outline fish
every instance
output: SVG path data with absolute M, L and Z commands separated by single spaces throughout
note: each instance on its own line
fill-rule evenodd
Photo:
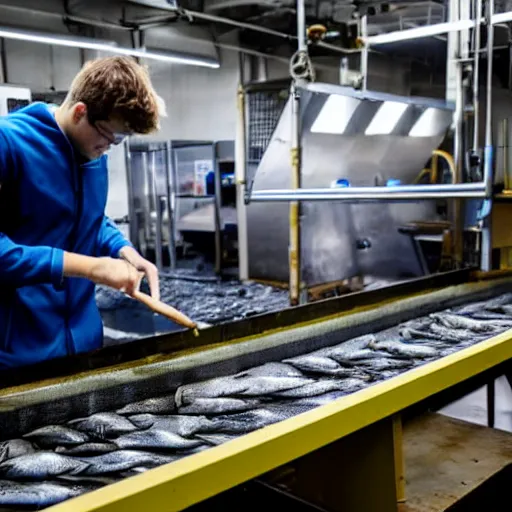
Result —
M 239 412 L 253 409 L 261 404 L 263 400 L 257 399 L 243 399 L 219 397 L 220 398 L 199 398 L 195 399 L 189 404 L 178 409 L 179 414 L 185 414 L 194 415 L 196 414 L 203 415 L 222 414 L 232 412 Z
M 360 360 L 376 359 L 384 357 L 390 357 L 390 354 L 382 350 L 375 350 L 371 348 L 368 348 L 360 350 L 345 353 L 342 351 L 330 353 L 330 357 L 334 359 L 341 364 L 350 365 L 357 364 Z
M 338 362 L 326 356 L 314 355 L 305 355 L 284 360 L 283 362 L 293 365 L 305 372 L 316 373 L 341 377 L 348 377 L 352 375 L 353 371 L 352 369 L 341 366 Z
M 216 446 L 235 439 L 240 436 L 227 434 L 217 433 L 213 433 L 211 434 L 197 434 L 195 437 L 209 444 Z
M 37 429 L 26 434 L 22 437 L 32 441 L 42 448 L 52 448 L 56 446 L 62 446 L 77 445 L 89 442 L 89 437 L 86 433 L 78 431 L 69 427 L 62 425 L 49 425 Z
M 380 372 L 388 370 L 399 370 L 409 368 L 415 365 L 412 360 L 392 359 L 383 358 L 381 359 L 373 359 L 361 361 L 359 365 L 363 366 L 364 370 L 368 372 Z
M 256 377 L 225 378 L 213 379 L 208 381 L 185 385 L 179 387 L 176 393 L 176 402 L 179 408 L 190 403 L 197 398 L 239 397 L 248 396 L 257 396 L 268 395 L 275 392 L 301 386 L 313 381 L 304 377 L 272 377 L 258 376 Z
M 462 329 L 451 329 L 444 326 L 433 323 L 430 328 L 431 332 L 439 336 L 442 340 L 446 342 L 450 341 L 454 343 L 458 343 L 466 341 L 476 341 L 482 338 L 478 334 L 468 330 Z
M 332 402 L 347 394 L 342 391 L 331 391 L 331 392 L 320 395 L 298 399 L 293 403 L 297 406 L 305 407 L 309 409 L 324 405 Z
M 174 395 L 168 395 L 166 396 L 156 397 L 128 404 L 116 411 L 117 414 L 126 416 L 138 414 L 172 414 L 176 409 Z
M 303 373 L 292 365 L 281 362 L 270 362 L 262 365 L 245 370 L 235 375 L 235 377 L 256 377 L 260 376 L 271 377 L 303 377 Z
M 66 446 L 60 446 L 56 447 L 54 451 L 61 454 L 68 455 L 98 454 L 109 453 L 118 449 L 117 445 L 113 443 L 101 442 L 92 442 L 88 443 L 84 443 L 80 445 L 68 447 Z
M 383 350 L 397 356 L 409 358 L 418 358 L 422 359 L 427 358 L 434 357 L 439 353 L 435 348 L 423 345 L 415 345 L 393 340 L 383 340 L 385 341 L 374 342 L 370 347 L 376 350 Z
M 177 434 L 165 430 L 151 429 L 150 430 L 135 432 L 118 437 L 115 442 L 120 449 L 140 449 L 149 450 L 153 449 L 168 450 L 183 450 L 195 448 L 203 444 L 201 440 L 188 439 Z
M 24 455 L 30 454 L 36 452 L 36 450 L 30 441 L 22 439 L 9 439 L 11 440 L 4 441 L 0 443 L 0 460 L 5 460 L 15 458 Z
M 213 421 L 203 416 L 193 416 L 177 415 L 159 416 L 148 414 L 129 416 L 130 421 L 138 427 L 142 429 L 152 429 L 165 430 L 179 435 L 184 437 L 188 437 L 199 432 L 212 432 L 215 427 Z
M 219 417 L 215 418 L 216 432 L 227 434 L 245 434 L 274 423 L 281 421 L 304 411 L 293 407 L 269 407 L 265 408 L 261 408 L 250 411 L 239 413 L 223 417 Z
M 119 450 L 110 453 L 89 457 L 80 457 L 80 460 L 87 464 L 87 468 L 80 474 L 90 476 L 94 476 L 117 473 L 129 470 L 136 467 L 154 467 L 170 463 L 180 458 L 174 455 L 161 455 L 151 452 L 135 450 Z
M 88 417 L 75 419 L 68 422 L 68 424 L 81 431 L 91 435 L 100 439 L 116 437 L 116 436 L 132 432 L 137 430 L 137 428 L 129 419 L 115 413 L 104 412 L 94 414 Z
M 279 398 L 305 398 L 325 394 L 332 391 L 345 391 L 354 389 L 365 386 L 365 381 L 360 379 L 354 379 L 348 378 L 339 380 L 327 379 L 323 379 L 301 387 L 290 390 L 275 393 L 273 396 Z
M 442 313 L 434 313 L 429 316 L 447 328 L 456 329 L 463 329 L 472 331 L 478 333 L 492 333 L 496 328 L 496 324 L 480 320 L 478 320 L 454 314 Z M 512 320 L 508 322 L 512 327 Z
M 67 456 L 48 451 L 41 451 L 33 454 L 23 455 L 0 463 L 0 475 L 8 479 L 17 480 L 44 480 L 64 474 L 77 474 L 85 470 L 88 466 L 88 464 L 77 459 Z
M 506 317 L 508 316 L 508 317 L 512 316 L 512 305 L 506 304 L 508 305 L 500 305 L 492 307 L 486 307 L 486 311 L 493 312 L 501 314 Z
M 444 342 L 445 343 L 459 343 L 463 338 L 459 335 L 452 335 L 453 330 L 451 330 L 433 323 L 430 331 L 421 331 L 409 328 L 399 328 L 399 336 L 405 340 L 426 339 L 430 339 Z M 471 336 L 476 336 L 473 332 Z
M 317 351 L 317 354 L 328 357 L 343 365 L 352 364 L 354 361 L 376 357 L 382 357 L 386 353 L 380 353 L 370 348 L 371 344 L 377 342 L 377 337 L 372 334 L 370 335 L 366 335 L 346 341 L 338 345 Z
M 511 319 L 510 316 L 501 313 L 484 310 L 479 311 L 471 314 L 470 317 L 476 320 L 504 320 L 506 321 Z
M 39 509 L 52 506 L 85 493 L 92 489 L 88 486 L 59 484 L 51 482 L 16 482 L 5 480 L 0 480 L 0 506 L 7 507 L 32 507 Z
M 80 484 L 96 484 L 99 486 L 103 486 L 112 484 L 117 482 L 119 479 L 112 476 L 99 476 L 77 475 L 61 475 L 56 477 L 56 481 L 69 482 Z

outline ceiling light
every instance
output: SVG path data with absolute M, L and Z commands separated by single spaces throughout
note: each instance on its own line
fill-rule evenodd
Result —
M 390 101 L 385 101 L 380 107 L 365 132 L 366 135 L 387 135 L 391 133 L 405 111 L 409 107 L 406 103 Z
M 475 24 L 474 20 L 462 20 L 454 22 L 448 22 L 418 27 L 410 29 L 401 30 L 372 36 L 366 38 L 367 45 L 374 45 L 390 43 L 420 38 L 424 37 L 428 37 L 455 31 L 460 31 L 474 28 Z
M 343 134 L 352 116 L 360 103 L 360 101 L 350 96 L 334 95 L 329 96 L 312 126 L 310 131 L 313 133 Z
M 220 68 L 219 62 L 211 58 L 191 56 L 168 51 L 137 49 L 119 47 L 114 41 L 104 41 L 91 38 L 79 37 L 56 34 L 48 34 L 44 33 L 0 27 L 0 38 L 12 39 L 45 44 L 95 50 L 137 57 L 174 63 L 202 66 L 212 68 Z

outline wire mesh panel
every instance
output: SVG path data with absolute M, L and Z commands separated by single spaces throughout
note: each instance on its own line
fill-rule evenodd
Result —
M 247 172 L 250 184 L 251 183 L 257 168 L 269 143 L 286 103 L 289 93 L 289 83 L 287 82 L 255 84 L 247 87 L 245 91 L 246 99 L 246 110 L 247 157 Z

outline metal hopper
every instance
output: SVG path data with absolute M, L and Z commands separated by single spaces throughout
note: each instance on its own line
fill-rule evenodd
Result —
M 444 138 L 453 117 L 453 105 L 435 100 L 398 96 L 368 91 L 359 93 L 351 88 L 321 83 L 301 85 L 301 121 L 302 188 L 328 189 L 339 180 L 347 180 L 351 187 L 386 185 L 389 180 L 399 180 L 403 184 L 411 184 Z M 302 278 L 307 287 L 339 280 L 362 274 L 388 278 L 413 277 L 423 273 L 410 239 L 398 232 L 398 227 L 408 221 L 435 220 L 435 201 L 418 201 L 403 203 L 387 203 L 378 201 L 371 205 L 358 202 L 302 202 L 301 239 Z M 289 207 L 286 202 L 252 202 L 248 205 L 249 277 L 255 279 L 288 282 Z M 254 176 L 251 192 L 291 189 L 292 97 L 287 102 Z

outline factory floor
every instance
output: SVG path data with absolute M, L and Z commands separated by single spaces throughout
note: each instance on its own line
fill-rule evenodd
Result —
M 442 414 L 447 416 L 483 426 L 487 426 L 487 403 L 486 386 L 472 393 L 438 411 Z M 510 432 L 512 432 L 512 390 L 506 378 L 501 376 L 495 383 L 495 421 L 494 428 Z

